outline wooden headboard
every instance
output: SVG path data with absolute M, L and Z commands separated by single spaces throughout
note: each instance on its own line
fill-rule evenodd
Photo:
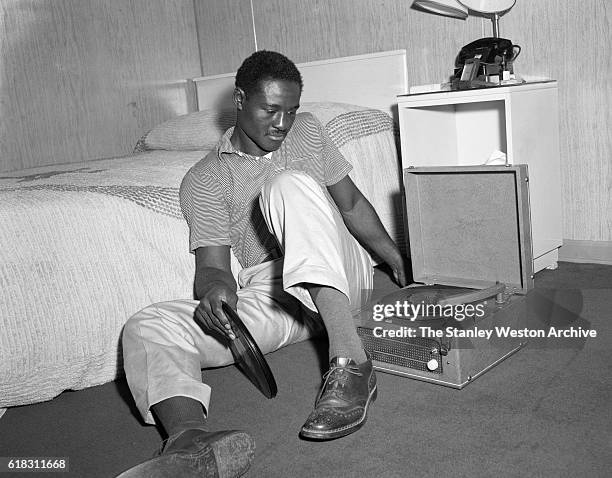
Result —
M 297 64 L 304 80 L 304 87 L 301 99 L 301 103 L 326 101 L 353 104 L 382 110 L 396 118 L 396 95 L 407 93 L 406 49 L 331 59 Z M 190 111 L 197 111 L 209 109 L 227 109 L 233 107 L 232 96 L 235 72 L 225 74 L 195 78 L 188 81 L 191 96 Z

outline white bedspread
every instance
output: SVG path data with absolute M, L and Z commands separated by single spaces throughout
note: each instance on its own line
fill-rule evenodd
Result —
M 148 304 L 178 298 L 192 297 L 194 259 L 188 252 L 188 232 L 178 204 L 178 186 L 188 168 L 207 153 L 200 151 L 150 151 L 133 156 L 0 174 L 0 408 L 48 400 L 68 389 L 80 389 L 110 381 L 121 374 L 120 336 L 122 327 L 129 316 Z

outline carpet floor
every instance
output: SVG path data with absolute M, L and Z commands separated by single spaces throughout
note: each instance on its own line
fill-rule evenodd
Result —
M 250 431 L 257 443 L 256 459 L 246 477 L 381 477 L 434 476 L 505 477 L 612 476 L 612 267 L 600 265 L 561 263 L 559 269 L 537 273 L 534 295 L 538 314 L 560 327 L 572 325 L 595 331 L 598 336 L 579 340 L 547 339 L 530 341 L 527 346 L 460 390 L 383 373 L 378 373 L 379 392 L 363 430 L 342 439 L 321 443 L 301 440 L 297 434 L 315 399 L 327 359 L 325 339 L 313 340 L 287 347 L 267 356 L 278 385 L 278 395 L 269 401 L 233 366 L 207 371 L 203 376 L 213 389 L 209 425 L 211 429 L 235 428 Z M 70 471 L 59 476 L 112 478 L 124 470 L 153 456 L 162 438 L 155 427 L 142 425 L 124 380 L 118 381 L 80 391 L 63 393 L 53 401 L 9 409 L 0 420 L 0 456 L 68 457 Z M 379 291 L 393 290 L 390 281 L 384 275 L 377 278 Z

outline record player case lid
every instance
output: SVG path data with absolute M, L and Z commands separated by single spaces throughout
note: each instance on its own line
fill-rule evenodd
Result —
M 524 293 L 533 288 L 533 270 L 527 165 L 507 166 L 462 166 L 412 167 L 404 170 L 404 180 L 409 244 L 414 280 L 426 284 L 437 284 L 476 288 L 488 287 L 498 281 L 518 293 Z

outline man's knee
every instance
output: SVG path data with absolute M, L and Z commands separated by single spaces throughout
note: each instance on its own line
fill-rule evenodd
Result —
M 151 320 L 155 318 L 155 307 L 152 305 L 141 310 L 130 317 L 124 325 L 122 335 L 124 344 L 142 337 L 142 329 L 147 327 L 147 323 Z
M 192 319 L 195 306 L 191 305 L 191 301 L 171 301 L 169 302 L 155 303 L 144 308 L 130 317 L 124 326 L 122 335 L 124 343 L 127 341 L 140 340 L 160 336 L 165 336 L 169 333 L 181 328 L 180 326 L 187 317 Z
M 315 180 L 311 176 L 304 172 L 300 171 L 296 171 L 286 170 L 276 175 L 266 182 L 262 188 L 262 197 L 270 197 L 270 195 L 277 193 L 285 194 L 286 193 L 292 193 L 300 190 L 304 190 L 304 185 L 311 189 L 313 185 L 318 186 Z

